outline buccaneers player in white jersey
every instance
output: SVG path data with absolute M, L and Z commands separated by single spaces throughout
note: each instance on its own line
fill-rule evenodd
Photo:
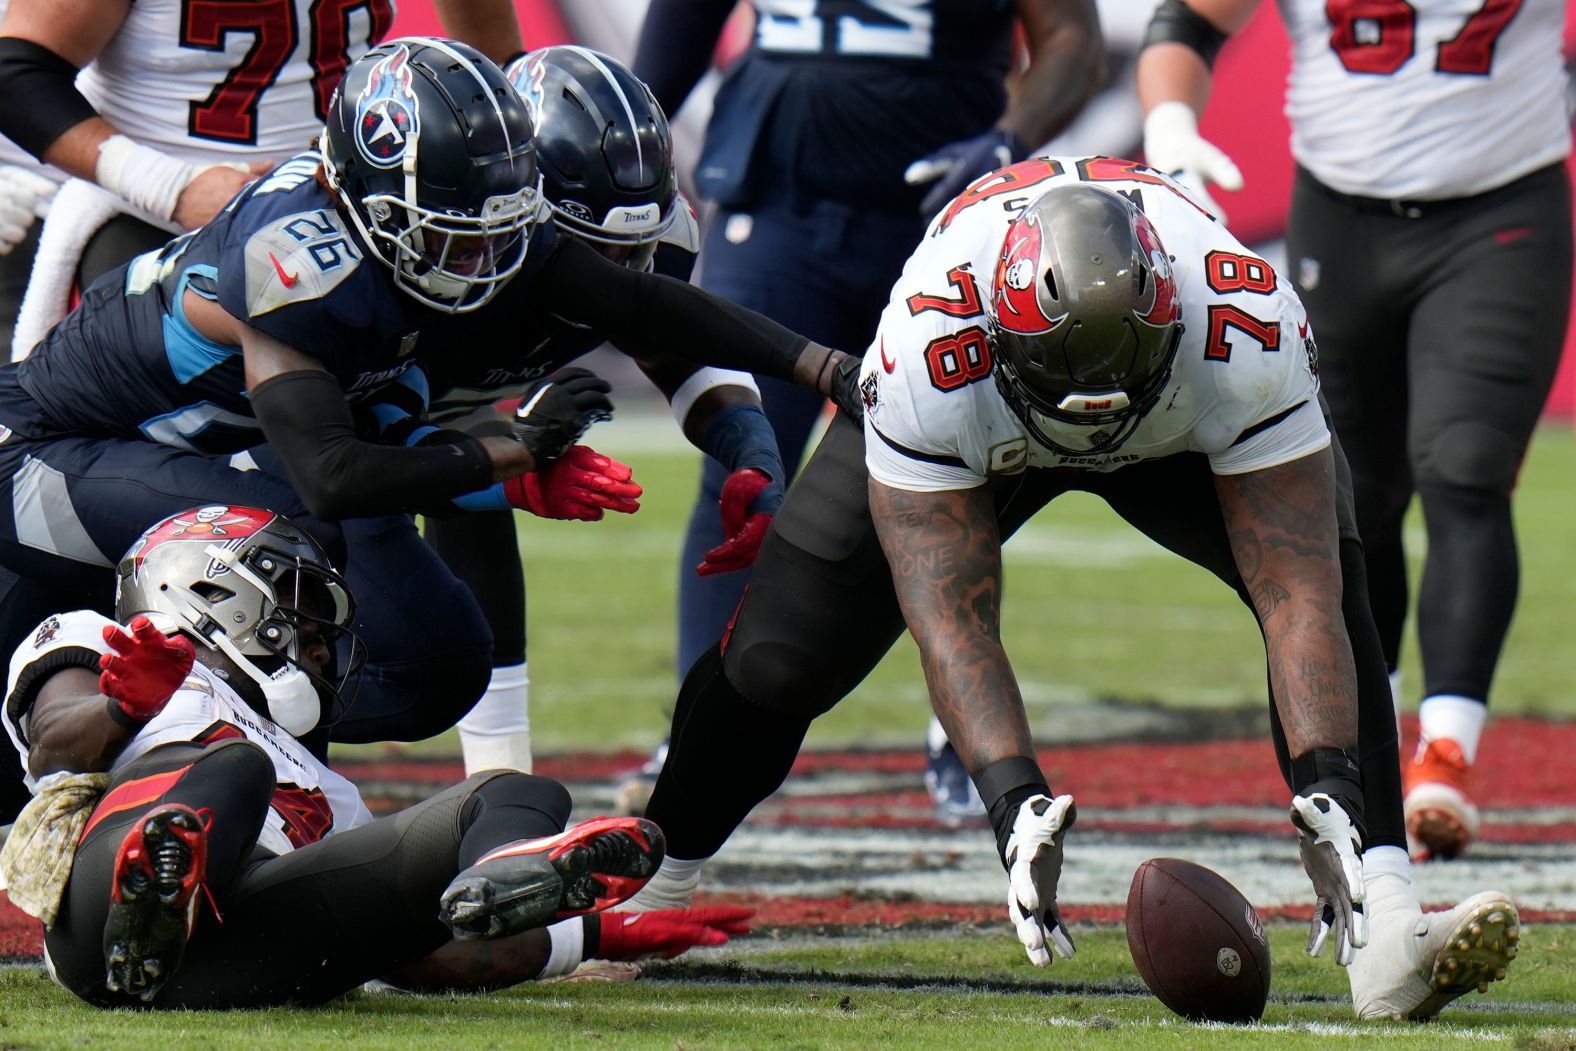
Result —
M 753 806 L 782 783 L 811 720 L 834 705 L 867 674 L 906 625 L 918 645 L 934 708 L 984 799 L 1010 883 L 1009 913 L 1033 962 L 1074 951 L 1055 904 L 1064 838 L 1076 815 L 1071 795 L 1054 795 L 1037 763 L 1019 689 L 1000 641 L 1001 542 L 1048 503 L 1071 489 L 1095 493 L 1154 541 L 1217 574 L 1253 609 L 1266 639 L 1276 756 L 1294 797 L 1292 816 L 1318 903 L 1308 950 L 1333 942 L 1361 1016 L 1430 1017 L 1452 998 L 1505 974 L 1517 924 L 1514 906 L 1500 893 L 1476 894 L 1450 911 L 1422 914 L 1410 882 L 1393 715 L 1340 456 L 1321 411 L 1313 339 L 1301 303 L 1268 263 L 1250 253 L 1170 179 L 1133 161 L 1034 157 L 977 180 L 935 219 L 892 292 L 860 374 L 865 431 L 839 418 L 774 520 L 732 627 L 688 675 L 676 704 L 669 753 L 646 813 L 669 835 L 669 858 L 637 901 L 652 907 L 686 904 L 704 864 Z
M 1318 329 L 1330 415 L 1350 459 L 1374 613 L 1397 695 L 1399 654 L 1408 598 L 1401 520 L 1414 493 L 1420 498 L 1428 541 L 1416 615 L 1423 670 L 1419 750 L 1405 769 L 1407 827 L 1418 856 L 1455 857 L 1473 838 L 1479 821 L 1470 783 L 1496 663 L 1516 604 L 1519 568 L 1510 504 L 1515 478 L 1555 374 L 1568 316 L 1572 258 L 1570 185 L 1563 164 L 1571 145 L 1561 44 L 1565 5 L 1559 0 L 1279 0 L 1293 48 L 1287 102 L 1297 174 L 1287 239 L 1292 278 Z M 1231 161 L 1197 134 L 1196 119 L 1209 97 L 1212 59 L 1226 35 L 1248 20 L 1259 0 L 1165 0 L 1156 11 L 1138 73 L 1146 111 L 1145 146 L 1150 164 L 1236 188 L 1242 179 Z

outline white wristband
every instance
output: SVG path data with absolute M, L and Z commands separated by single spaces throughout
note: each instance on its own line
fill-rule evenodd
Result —
M 95 180 L 103 187 L 138 208 L 163 221 L 172 219 L 181 192 L 195 179 L 202 169 L 157 150 L 134 142 L 124 135 L 116 134 L 101 142 L 95 168 Z
M 554 977 L 572 972 L 583 962 L 584 940 L 584 917 L 575 916 L 546 927 L 551 946 L 549 957 L 537 979 Z
M 736 386 L 745 388 L 759 396 L 759 389 L 752 375 L 746 372 L 710 367 L 705 367 L 698 370 L 682 383 L 671 399 L 670 406 L 675 419 L 682 428 L 696 401 L 706 392 L 719 386 Z

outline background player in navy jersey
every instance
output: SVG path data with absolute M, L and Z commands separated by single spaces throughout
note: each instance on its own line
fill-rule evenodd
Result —
M 896 9 L 843 0 L 755 0 L 755 38 L 719 88 L 696 176 L 699 193 L 718 204 L 701 250 L 700 285 L 834 346 L 864 347 L 874 331 L 881 304 L 930 216 L 976 176 L 1022 157 L 1063 128 L 1080 109 L 1104 71 L 1103 52 L 1094 4 L 1085 0 L 928 0 Z M 747 584 L 747 573 L 709 575 L 701 556 L 721 541 L 715 508 L 728 487 L 750 482 L 708 458 L 680 560 L 677 672 L 681 677 L 721 632 Z M 733 0 L 652 0 L 643 25 L 634 68 L 670 114 L 675 114 L 705 69 Z M 789 473 L 797 469 L 822 401 L 761 377 L 762 398 Z M 978 809 L 955 755 L 935 752 L 944 765 L 941 811 Z M 1014 19 L 1021 20 L 1030 53 L 1027 67 L 1014 69 Z
M 242 193 L 213 223 L 103 278 L 31 359 L 0 371 L 0 463 L 10 487 L 10 520 L 0 524 L 0 563 L 73 596 L 83 609 L 101 606 L 108 558 L 134 526 L 198 499 L 285 508 L 331 548 L 340 541 L 335 519 L 385 515 L 377 556 L 394 581 L 424 575 L 434 583 L 425 608 L 471 646 L 440 668 L 379 660 L 382 634 L 363 621 L 374 656 L 363 676 L 361 709 L 336 732 L 412 740 L 452 726 L 486 686 L 491 638 L 470 594 L 440 565 L 403 516 L 410 511 L 519 507 L 550 517 L 588 517 L 635 508 L 627 469 L 573 446 L 585 426 L 608 413 L 605 385 L 582 371 L 539 386 L 511 421 L 511 434 L 478 438 L 426 425 L 396 405 L 392 421 L 378 406 L 403 392 L 425 400 L 424 355 L 464 353 L 472 338 L 511 341 L 509 306 L 536 295 L 560 318 L 615 336 L 643 337 L 654 349 L 754 367 L 828 391 L 843 356 L 683 283 L 618 266 L 575 239 L 557 239 L 539 195 L 529 119 L 502 71 L 465 46 L 426 37 L 387 45 L 355 62 L 336 95 L 323 156 L 304 154 Z M 285 479 L 213 455 L 248 451 L 266 439 Z M 403 618 L 410 606 L 373 600 L 366 617 Z M 399 428 L 400 445 L 365 437 L 384 425 Z
M 1418 748 L 1405 770 L 1407 825 L 1418 856 L 1454 857 L 1469 845 L 1479 825 L 1471 780 L 1493 678 L 1518 597 L 1519 565 L 1511 508 L 1514 482 L 1556 373 L 1568 319 L 1572 264 L 1571 184 L 1564 164 L 1572 145 L 1561 44 L 1566 5 L 1557 0 L 1534 0 L 1514 5 L 1290 0 L 1280 5 L 1294 48 L 1287 100 L 1297 172 L 1287 233 L 1288 270 L 1319 331 L 1324 385 L 1333 421 L 1350 459 L 1374 613 L 1398 698 L 1402 639 L 1409 599 L 1402 525 L 1414 493 L 1420 501 L 1428 538 L 1416 608 L 1423 681 Z M 1146 111 L 1145 151 L 1154 165 L 1234 187 L 1241 180 L 1232 162 L 1196 132 L 1212 84 L 1211 61 L 1227 34 L 1247 22 L 1258 0 L 1166 0 L 1157 10 L 1138 71 Z
M 617 959 L 723 942 L 743 929 L 748 910 L 717 908 L 643 918 L 592 915 L 625 898 L 653 871 L 663 849 L 655 825 L 631 819 L 594 819 L 564 830 L 571 803 L 561 784 L 504 770 L 482 775 L 375 822 L 355 789 L 279 725 L 283 707 L 317 707 L 332 696 L 333 639 L 347 630 L 354 602 L 343 580 L 303 529 L 267 510 L 232 506 L 220 519 L 196 507 L 149 528 L 120 562 L 114 621 L 86 609 L 52 614 L 16 650 L 9 664 L 4 723 L 38 793 L 0 854 L 12 901 L 44 922 L 52 976 L 77 996 L 100 1006 L 234 1007 L 323 1002 L 378 976 L 429 989 L 499 986 L 566 970 L 585 956 Z
M 560 236 L 578 238 L 617 263 L 687 281 L 699 241 L 695 217 L 676 186 L 668 121 L 648 89 L 623 65 L 604 53 L 558 45 L 523 56 L 505 69 L 531 113 L 542 186 Z M 458 725 L 467 769 L 531 769 L 524 583 L 512 510 L 494 510 L 428 520 L 427 535 L 447 564 L 475 593 L 493 633 L 493 672 L 485 694 Z M 749 374 L 701 368 L 622 339 L 618 348 L 632 354 L 672 403 L 676 421 L 695 444 L 754 485 L 730 490 L 732 503 L 711 513 L 724 519 L 725 542 L 707 554 L 706 564 L 727 570 L 750 564 L 782 494 L 783 467 Z M 480 434 L 506 427 L 493 405 L 501 399 L 516 398 L 539 377 L 593 349 L 604 339 L 599 330 L 565 322 L 527 295 L 510 311 L 514 340 L 479 339 L 472 354 L 434 356 L 429 365 L 434 398 L 430 418 Z M 410 640 L 411 652 L 424 652 L 441 644 L 430 638 Z

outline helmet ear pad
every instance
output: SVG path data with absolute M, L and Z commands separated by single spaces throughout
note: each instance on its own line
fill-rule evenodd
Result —
M 1150 221 L 1128 198 L 1103 188 L 1079 184 L 1053 188 L 1034 200 L 1008 228 L 994 277 L 986 317 L 997 385 L 1008 405 L 1045 443 L 1061 449 L 1032 418 L 1037 414 L 1059 423 L 1100 428 L 1094 448 L 1104 453 L 1127 439 L 1167 386 L 1182 330 L 1172 265 Z

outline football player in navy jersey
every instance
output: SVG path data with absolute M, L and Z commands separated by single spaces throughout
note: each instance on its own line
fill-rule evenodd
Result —
M 541 197 L 530 118 L 502 70 L 463 44 L 419 37 L 382 46 L 351 65 L 336 94 L 321 154 L 304 153 L 243 192 L 210 224 L 105 276 L 27 362 L 0 370 L 0 467 L 12 496 L 0 518 L 0 565 L 74 596 L 83 609 L 103 607 L 111 553 L 129 544 L 138 526 L 200 501 L 274 507 L 290 514 L 331 551 L 343 542 L 336 519 L 514 506 L 550 517 L 589 518 L 637 507 L 627 469 L 574 444 L 587 425 L 609 413 L 605 384 L 580 369 L 539 385 L 510 422 L 510 433 L 478 438 L 406 418 L 393 435 L 376 433 L 391 415 L 377 410 L 388 396 L 428 390 L 420 360 L 468 352 L 460 333 L 508 342 L 509 305 L 529 294 L 565 321 L 719 366 L 741 366 L 810 384 L 824 395 L 852 360 L 683 283 L 616 265 L 577 239 L 557 238 Z M 381 669 L 375 659 L 363 674 L 361 701 L 388 694 L 380 739 L 426 737 L 453 724 L 485 687 L 491 637 L 468 592 L 440 567 L 407 520 L 391 522 L 382 552 L 392 573 L 431 574 L 448 589 L 430 596 L 430 619 L 478 641 L 443 669 Z M 266 442 L 284 477 L 248 470 L 242 453 Z
M 560 236 L 579 238 L 615 262 L 687 281 L 698 246 L 696 217 L 677 188 L 667 119 L 649 90 L 617 59 L 582 47 L 558 46 L 536 50 L 505 67 L 531 114 L 544 192 Z M 447 564 L 474 593 L 493 632 L 493 673 L 483 697 L 458 725 L 467 769 L 531 769 L 524 582 L 511 510 L 493 510 L 428 520 L 427 535 Z M 727 466 L 733 480 L 721 495 L 724 542 L 705 556 L 706 565 L 722 572 L 751 562 L 783 493 L 783 473 L 774 439 L 750 374 L 699 367 L 622 338 L 618 348 L 630 353 L 669 399 L 678 423 L 698 447 Z M 432 420 L 483 434 L 504 428 L 493 403 L 520 396 L 536 380 L 596 347 L 604 339 L 598 330 L 563 321 L 529 291 L 507 308 L 515 341 L 473 340 L 475 354 L 435 356 L 429 366 L 433 395 Z M 408 645 L 418 652 L 440 646 L 428 632 Z M 468 326 L 470 315 L 455 320 Z
M 752 0 L 756 21 L 752 46 L 730 70 L 718 93 L 696 173 L 699 192 L 719 205 L 705 238 L 699 280 L 702 287 L 793 327 L 830 346 L 865 347 L 874 331 L 881 304 L 932 214 L 976 176 L 1018 159 L 1062 129 L 1080 110 L 1104 71 L 1103 47 L 1094 4 L 1088 0 L 916 0 L 896 5 L 837 0 Z M 720 633 L 743 594 L 748 574 L 696 575 L 704 553 L 721 541 L 714 510 L 733 472 L 708 459 L 680 561 L 677 669 L 681 677 Z M 643 26 L 634 68 L 670 114 L 676 113 L 704 71 L 734 0 L 652 0 Z M 762 398 L 789 473 L 796 470 L 823 401 L 762 376 Z M 946 814 L 972 811 L 968 778 L 938 734 L 933 759 L 947 784 L 938 795 L 938 810 Z M 1014 19 L 1027 36 L 1029 63 L 1014 70 Z

